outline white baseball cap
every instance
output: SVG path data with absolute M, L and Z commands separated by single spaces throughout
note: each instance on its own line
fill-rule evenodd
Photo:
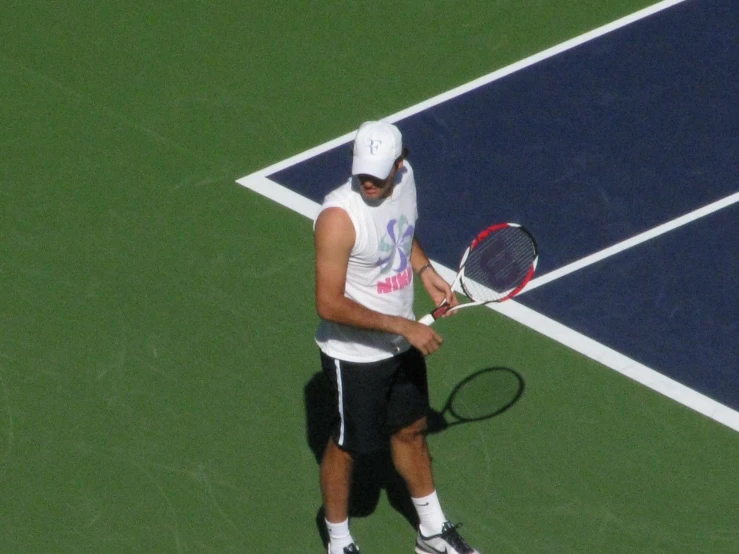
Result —
M 401 134 L 396 126 L 386 122 L 378 121 L 369 121 L 364 123 L 359 127 L 354 141 L 353 152 L 352 175 L 366 174 L 385 180 L 389 175 L 395 161 L 401 156 L 403 151 Z

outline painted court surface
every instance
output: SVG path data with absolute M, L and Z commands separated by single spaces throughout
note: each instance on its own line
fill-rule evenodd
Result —
M 323 194 L 347 178 L 351 132 L 363 119 L 392 118 L 404 132 L 419 183 L 421 239 L 442 272 L 452 273 L 464 245 L 481 227 L 498 220 L 518 221 L 533 229 L 542 250 L 538 277 L 521 299 L 493 311 L 482 308 L 436 324 L 446 340 L 443 350 L 428 359 L 433 409 L 439 412 L 459 382 L 484 369 L 490 401 L 501 413 L 482 422 L 435 426 L 429 437 L 442 504 L 482 553 L 737 553 L 739 360 L 736 295 L 731 285 L 739 270 L 737 184 L 737 4 L 726 0 L 689 0 L 656 4 L 635 0 L 609 0 L 590 7 L 574 1 L 419 3 L 378 1 L 372 6 L 329 1 L 310 8 L 290 0 L 277 7 L 249 2 L 108 5 L 73 2 L 40 10 L 34 3 L 0 8 L 0 284 L 0 552 L 321 552 L 317 466 L 325 430 L 315 330 L 311 217 Z M 353 532 L 364 552 L 411 553 L 414 539 L 388 460 L 374 459 L 360 465 L 366 480 L 353 499 Z M 367 29 L 389 29 L 389 39 L 368 38 Z M 419 293 L 418 314 L 430 307 Z

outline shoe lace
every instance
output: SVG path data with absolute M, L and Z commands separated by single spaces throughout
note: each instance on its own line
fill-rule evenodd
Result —
M 359 548 L 357 547 L 355 543 L 352 543 L 352 544 L 344 548 L 344 551 L 343 549 L 344 554 L 360 554 Z
M 460 523 L 454 525 L 447 521 L 442 527 L 441 538 L 449 544 L 461 554 L 468 554 L 473 552 L 473 550 L 459 534 L 456 530 L 463 525 Z

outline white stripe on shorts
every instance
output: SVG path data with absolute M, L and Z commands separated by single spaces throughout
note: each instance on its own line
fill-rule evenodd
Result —
M 340 426 L 338 443 L 339 447 L 344 445 L 345 426 L 343 404 L 343 388 L 342 384 L 340 360 L 335 359 L 336 377 L 338 392 L 338 409 L 340 417 Z

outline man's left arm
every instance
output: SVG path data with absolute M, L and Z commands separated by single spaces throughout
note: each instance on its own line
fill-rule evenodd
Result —
M 421 280 L 425 288 L 436 306 L 440 304 L 444 301 L 453 307 L 459 303 L 449 284 L 435 270 L 417 238 L 414 236 L 411 254 L 411 264 L 415 273 Z

